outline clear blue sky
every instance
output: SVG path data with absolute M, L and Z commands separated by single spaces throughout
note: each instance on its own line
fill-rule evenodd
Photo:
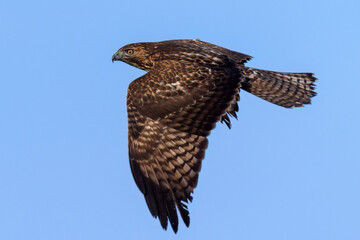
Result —
M 144 1 L 29 1 L 1 0 L 0 8 L 0 238 L 8 240 L 96 240 L 168 239 L 321 240 L 360 240 L 360 164 L 359 143 L 360 103 L 359 99 L 360 79 L 360 1 L 314 1 L 308 0 L 280 1 Z M 197 38 L 254 56 L 248 66 L 271 70 L 295 72 L 314 72 L 318 78 L 318 95 L 311 106 L 299 109 L 283 109 L 243 92 L 241 96 L 239 120 L 234 122 L 232 131 L 219 124 L 210 137 L 210 144 L 190 209 L 191 222 L 189 230 L 181 223 L 177 235 L 162 230 L 158 221 L 151 217 L 142 195 L 134 183 L 128 163 L 127 138 L 126 94 L 128 83 L 145 73 L 124 63 L 111 63 L 111 57 L 120 47 L 128 43 L 143 41 L 157 41 L 181 38 Z

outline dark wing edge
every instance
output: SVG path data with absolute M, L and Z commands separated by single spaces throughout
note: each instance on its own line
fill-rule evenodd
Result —
M 186 204 L 189 200 L 192 201 L 192 193 L 197 184 L 199 174 L 201 167 L 201 162 L 204 158 L 208 142 L 206 137 L 185 133 L 172 128 L 167 127 L 157 121 L 144 117 L 141 119 L 134 119 L 135 115 L 131 109 L 129 112 L 129 133 L 129 152 L 130 164 L 133 176 L 138 187 L 144 195 L 147 204 L 152 216 L 159 219 L 162 227 L 167 230 L 168 220 L 175 234 L 178 229 L 178 218 L 176 208 L 177 208 L 187 228 L 190 223 L 189 212 Z M 137 121 L 144 123 L 141 132 L 134 133 L 131 129 Z
M 239 64 L 242 64 L 252 59 L 253 57 L 249 55 L 244 54 L 239 52 L 233 51 L 229 49 L 221 47 L 217 45 L 212 44 L 207 42 L 202 41 L 199 39 L 194 40 L 194 41 L 202 45 L 206 46 L 210 48 L 218 51 L 222 54 L 226 55 L 229 59 Z

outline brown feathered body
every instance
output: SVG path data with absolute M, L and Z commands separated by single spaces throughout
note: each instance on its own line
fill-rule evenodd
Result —
M 147 204 L 152 215 L 159 218 L 162 227 L 166 229 L 169 221 L 174 231 L 178 230 L 178 223 L 177 208 L 186 226 L 190 224 L 189 213 L 186 204 L 193 199 L 191 195 L 198 182 L 198 177 L 208 144 L 207 137 L 218 121 L 225 122 L 230 129 L 231 125 L 229 115 L 235 117 L 238 110 L 239 90 L 243 89 L 269 102 L 288 108 L 299 107 L 310 103 L 311 97 L 315 96 L 314 87 L 315 78 L 312 73 L 286 73 L 261 70 L 244 66 L 245 62 L 249 60 L 250 56 L 198 40 L 173 40 L 169 41 L 130 44 L 123 47 L 113 56 L 113 61 L 120 60 L 148 72 L 130 84 L 127 96 L 127 101 L 129 132 L 129 154 L 131 170 L 137 185 L 144 196 Z

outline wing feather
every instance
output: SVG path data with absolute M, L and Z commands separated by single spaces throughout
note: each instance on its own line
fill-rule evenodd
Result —
M 219 68 L 200 65 L 175 62 L 170 61 L 141 77 L 130 84 L 128 94 L 129 150 L 130 164 L 135 181 L 145 198 L 152 216 L 159 218 L 162 227 L 166 229 L 169 221 L 174 231 L 178 230 L 178 223 L 177 208 L 186 226 L 190 224 L 189 212 L 186 204 L 192 200 L 192 194 L 198 182 L 198 177 L 208 144 L 207 136 L 224 114 L 239 90 L 240 85 L 239 74 L 230 68 Z

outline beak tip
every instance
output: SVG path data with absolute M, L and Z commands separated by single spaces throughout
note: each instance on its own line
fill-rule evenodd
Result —
M 118 51 L 118 52 L 115 53 L 112 57 L 112 62 L 118 61 L 122 61 L 123 55 L 123 53 Z

